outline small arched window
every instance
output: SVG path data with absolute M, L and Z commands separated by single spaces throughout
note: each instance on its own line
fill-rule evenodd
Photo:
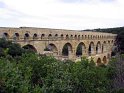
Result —
M 24 40 L 28 40 L 30 36 L 29 35 L 27 32 L 24 36 Z
M 78 35 L 78 39 L 80 39 L 80 35 Z
M 75 39 L 77 39 L 77 35 L 75 35 Z
M 42 34 L 41 37 L 42 40 L 45 36 L 45 34 Z
M 88 36 L 88 40 L 90 38 L 89 34 Z
M 19 40 L 19 33 L 15 33 L 13 37 L 14 40 Z
M 48 37 L 48 39 L 51 39 L 52 38 L 52 34 L 49 34 Z
M 93 34 L 93 39 L 95 39 L 95 36 Z
M 93 36 L 91 34 L 91 39 L 93 39 Z
M 73 35 L 69 36 L 72 38 L 70 39 L 73 39 Z
M 98 34 L 98 38 L 99 40 L 99 36 Z
M 3 38 L 5 39 L 9 39 L 9 37 L 8 33 L 3 33 Z
M 69 39 L 69 35 L 66 35 L 66 39 Z
M 84 39 L 84 36 L 82 34 L 82 39 Z
M 33 39 L 38 39 L 38 35 L 36 33 L 33 35 Z
M 61 39 L 63 39 L 63 34 L 61 34 Z
M 55 38 L 58 38 L 58 34 L 55 34 Z

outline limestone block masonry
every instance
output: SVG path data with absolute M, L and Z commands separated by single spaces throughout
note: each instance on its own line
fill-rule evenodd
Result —
M 0 38 L 4 38 L 8 40 L 12 40 L 12 42 L 19 43 L 23 48 L 23 46 L 27 46 L 31 49 L 35 51 L 40 54 L 43 54 L 52 55 L 56 58 L 62 60 L 68 59 L 78 61 L 76 60 L 80 60 L 82 56 L 85 56 L 90 59 L 93 58 L 97 65 L 99 65 L 102 63 L 107 64 L 109 60 L 111 57 L 112 48 L 117 35 L 115 34 L 98 32 L 84 31 L 74 30 L 56 29 L 42 28 L 26 27 L 14 28 L 4 27 L 0 27 Z

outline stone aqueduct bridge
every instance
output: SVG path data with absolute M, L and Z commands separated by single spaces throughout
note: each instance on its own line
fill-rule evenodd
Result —
M 111 57 L 112 47 L 113 47 L 116 36 L 116 34 L 105 33 L 97 32 L 82 31 L 70 30 L 57 29 L 39 28 L 24 27 L 16 28 L 11 28 L 1 27 L 0 30 L 0 37 L 8 39 L 18 43 L 23 47 L 23 46 L 27 46 L 32 49 L 36 51 L 37 51 L 37 53 L 43 54 L 45 53 L 50 54 L 54 56 L 58 59 L 62 59 L 60 60 L 67 59 L 76 60 L 81 58 L 81 56 L 85 56 L 89 58 L 90 60 L 91 56 L 97 64 L 101 64 L 102 63 L 107 64 L 108 61 Z M 49 52 L 47 51 L 45 50 L 49 50 Z M 79 54 L 78 52 L 79 50 Z

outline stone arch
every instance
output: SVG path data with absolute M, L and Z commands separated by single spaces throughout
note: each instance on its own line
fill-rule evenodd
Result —
M 89 55 L 90 57 L 93 53 L 94 55 L 94 42 L 90 42 L 88 50 Z
M 24 40 L 29 40 L 30 36 L 29 33 L 25 33 L 24 38 Z
M 100 41 L 98 41 L 96 47 L 96 54 L 102 53 L 101 52 L 101 45 Z
M 51 39 L 52 38 L 52 34 L 49 34 L 48 37 L 48 39 Z
M 98 39 L 100 39 L 100 36 L 98 34 Z
M 84 36 L 82 34 L 82 39 L 84 39 Z
M 110 45 L 111 47 L 110 41 L 108 41 L 107 46 L 107 50 L 110 51 Z
M 66 38 L 67 39 L 69 39 L 69 35 L 67 33 Z
M 77 39 L 77 35 L 75 35 L 75 39 Z
M 98 58 L 96 64 L 98 66 L 102 65 L 102 63 L 101 58 Z
M 106 64 L 107 63 L 107 59 L 105 55 L 103 58 L 103 63 Z
M 64 37 L 64 35 L 62 33 L 60 37 L 61 37 L 62 40 Z
M 2 37 L 5 39 L 9 39 L 9 34 L 5 32 L 5 34 L 4 32 Z
M 110 41 L 108 41 L 109 46 L 110 45 Z
M 56 55 L 58 55 L 58 50 L 55 44 L 51 43 L 47 46 L 47 47 L 49 51 L 53 52 L 54 57 Z
M 73 35 L 69 36 L 72 38 L 70 39 L 73 39 Z
M 86 47 L 84 43 L 82 42 L 80 42 L 76 48 L 76 56 L 82 56 L 86 51 Z
M 90 35 L 89 34 L 87 38 L 90 39 Z
M 32 45 L 30 44 L 26 44 L 28 45 L 23 45 L 25 46 L 21 47 L 27 50 L 34 51 L 32 52 L 37 52 L 36 48 Z
M 103 40 L 103 36 L 102 34 L 102 38 Z
M 91 34 L 91 39 L 93 39 L 93 36 Z
M 41 37 L 42 40 L 45 36 L 45 34 L 42 34 Z
M 55 38 L 58 38 L 58 34 L 55 34 Z
M 78 39 L 80 39 L 80 35 L 78 35 Z
M 36 39 L 38 39 L 38 35 L 35 33 L 33 36 L 34 41 Z
M 14 40 L 19 40 L 19 33 L 15 33 L 13 37 Z
M 104 41 L 102 45 L 102 53 L 106 52 L 107 48 L 106 41 Z
M 72 45 L 69 43 L 67 43 L 63 46 L 62 51 L 62 55 L 65 56 L 69 56 L 72 52 Z

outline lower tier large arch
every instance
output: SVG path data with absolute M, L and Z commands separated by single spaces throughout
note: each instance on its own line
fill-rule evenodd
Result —
M 89 45 L 88 52 L 89 56 L 91 56 L 94 52 L 94 43 L 92 42 L 91 41 Z
M 76 56 L 82 56 L 86 51 L 86 47 L 84 43 L 82 42 L 80 42 L 76 48 Z
M 25 44 L 22 48 L 29 50 L 36 52 L 37 52 L 36 48 L 32 45 L 28 44 L 26 46 Z
M 46 48 L 48 52 L 49 51 L 53 52 L 54 57 L 55 56 L 58 55 L 58 50 L 55 44 L 51 43 L 49 44 L 48 44 Z M 45 49 L 44 48 L 44 50 L 45 50 Z
M 72 45 L 69 43 L 67 43 L 63 46 L 62 51 L 62 55 L 65 56 L 69 56 L 72 52 Z

